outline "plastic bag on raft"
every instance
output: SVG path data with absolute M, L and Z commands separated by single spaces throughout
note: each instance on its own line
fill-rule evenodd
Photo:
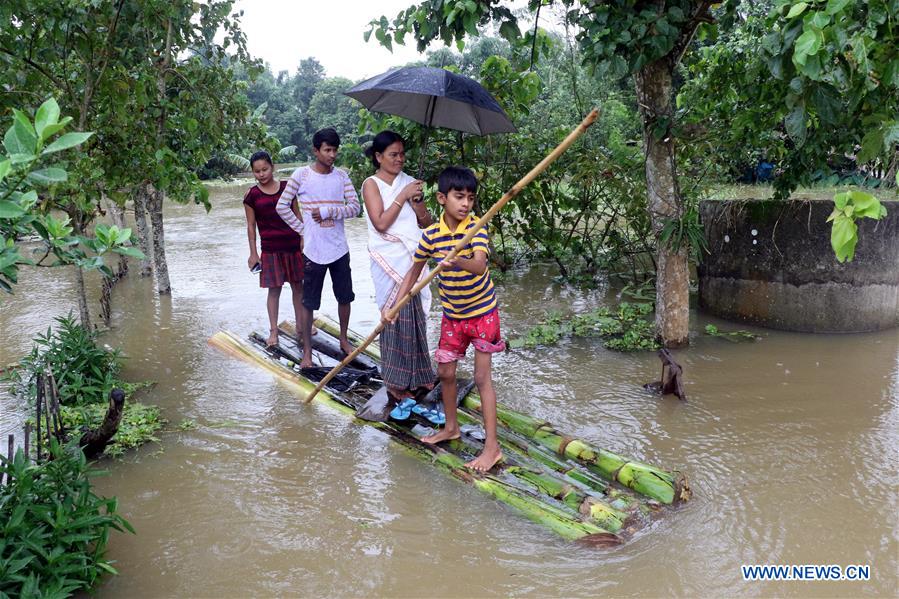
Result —
M 396 398 L 387 393 L 387 388 L 382 386 L 363 406 L 358 409 L 356 416 L 364 420 L 379 422 L 385 422 L 389 419 L 389 415 L 391 411 L 396 404 Z
M 351 368 L 344 368 L 329 381 L 327 386 L 338 392 L 344 392 L 352 389 L 360 384 L 364 385 L 370 383 L 372 373 L 369 371 L 364 371 Z M 312 367 L 302 369 L 301 374 L 308 379 L 315 382 L 319 382 L 331 371 L 331 367 Z

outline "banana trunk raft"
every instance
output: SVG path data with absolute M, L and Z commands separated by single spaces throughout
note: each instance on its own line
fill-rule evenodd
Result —
M 444 472 L 507 505 L 564 538 L 596 545 L 611 545 L 623 542 L 668 506 L 674 506 L 691 498 L 685 475 L 628 459 L 580 440 L 567 437 L 545 422 L 498 405 L 498 436 L 505 458 L 487 474 L 478 474 L 463 465 L 482 450 L 480 399 L 474 386 L 460 381 L 459 420 L 464 432 L 461 439 L 433 446 L 422 443 L 420 437 L 429 433 L 432 425 L 423 415 L 412 413 L 408 419 L 373 422 L 356 418 L 356 422 L 382 430 L 412 456 L 432 464 Z M 315 322 L 320 332 L 313 337 L 313 360 L 319 369 L 301 373 L 298 366 L 302 351 L 296 344 L 294 326 L 282 322 L 279 347 L 266 348 L 265 337 L 255 333 L 246 341 L 228 332 L 215 333 L 209 344 L 235 357 L 268 370 L 302 400 L 310 394 L 327 369 L 338 363 L 341 356 L 335 321 L 321 317 Z M 374 343 L 354 362 L 355 380 L 335 379 L 314 400 L 352 417 L 383 386 L 379 378 L 380 349 Z M 362 337 L 351 331 L 348 337 L 355 343 Z

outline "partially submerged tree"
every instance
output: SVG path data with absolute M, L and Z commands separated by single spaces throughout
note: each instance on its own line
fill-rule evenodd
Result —
M 167 294 L 170 289 L 165 258 L 161 198 L 206 203 L 207 193 L 194 173 L 219 146 L 224 146 L 246 120 L 247 104 L 240 85 L 231 74 L 231 56 L 236 56 L 253 70 L 255 63 L 248 58 L 238 16 L 231 14 L 232 1 L 224 0 L 196 3 L 188 0 L 128 2 L 121 0 L 78 0 L 63 4 L 38 0 L 9 0 L 0 6 L 0 20 L 13 25 L 0 27 L 0 80 L 9 92 L 0 101 L 27 104 L 51 95 L 59 97 L 64 111 L 76 114 L 77 129 L 97 132 L 68 167 L 71 177 L 57 189 L 58 207 L 69 215 L 76 234 L 89 235 L 92 220 L 102 212 L 102 198 L 107 195 L 121 205 L 130 197 L 135 197 L 136 223 L 146 253 L 156 265 L 158 292 Z M 148 243 L 150 227 L 142 226 L 146 207 L 157 243 Z M 81 301 L 82 320 L 88 320 L 86 300 Z M 80 270 L 77 279 L 83 288 Z

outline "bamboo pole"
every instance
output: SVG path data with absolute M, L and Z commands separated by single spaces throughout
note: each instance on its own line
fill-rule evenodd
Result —
M 599 110 L 594 108 L 575 129 L 550 153 L 507 192 L 475 223 L 442 261 L 423 279 L 414 286 L 407 295 L 399 300 L 388 313 L 388 319 L 396 317 L 402 307 L 431 282 L 434 277 L 443 269 L 445 263 L 455 257 L 473 238 L 503 207 L 507 202 L 516 196 L 574 143 L 598 118 Z M 368 337 L 359 346 L 324 377 L 306 399 L 306 403 L 310 403 L 317 393 L 343 368 L 365 349 L 379 334 L 385 325 L 383 319 Z

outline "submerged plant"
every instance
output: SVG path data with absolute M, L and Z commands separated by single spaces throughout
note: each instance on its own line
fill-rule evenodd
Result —
M 15 383 L 14 391 L 34 401 L 37 395 L 37 374 L 48 376 L 51 371 L 56 384 L 63 428 L 79 439 L 83 429 L 94 429 L 102 423 L 109 405 L 109 396 L 114 387 L 122 388 L 129 399 L 139 388 L 148 387 L 150 383 L 131 383 L 120 380 L 122 357 L 118 350 L 102 347 L 98 344 L 96 332 L 86 329 L 71 316 L 56 318 L 57 327 L 37 336 L 31 352 L 14 367 L 3 375 L 3 379 Z M 127 400 L 116 434 L 105 450 L 106 455 L 119 456 L 126 450 L 157 439 L 155 435 L 165 423 L 156 407 Z M 42 416 L 39 426 L 46 430 L 46 418 Z
M 710 336 L 722 338 L 732 342 L 747 341 L 756 341 L 759 337 L 748 331 L 742 330 L 726 331 L 719 330 L 717 326 L 708 323 L 705 328 L 705 333 Z
M 645 318 L 654 310 L 652 304 L 638 304 L 622 302 L 615 313 L 604 306 L 588 312 L 563 317 L 559 312 L 549 312 L 543 321 L 529 328 L 523 337 L 512 338 L 509 342 L 509 348 L 533 347 L 553 344 L 566 336 L 588 337 L 593 336 L 602 336 L 604 347 L 620 351 L 635 351 L 654 350 L 659 348 L 653 324 Z
M 166 422 L 160 415 L 160 409 L 156 406 L 148 406 L 138 402 L 125 402 L 121 420 L 116 433 L 111 442 L 106 446 L 104 454 L 113 457 L 121 457 L 126 450 L 136 448 L 145 443 L 160 441 L 155 435 L 162 429 Z M 63 425 L 68 429 L 79 430 L 83 427 L 91 429 L 98 427 L 103 421 L 107 410 L 107 404 L 92 404 L 80 406 L 63 406 L 61 410 Z

